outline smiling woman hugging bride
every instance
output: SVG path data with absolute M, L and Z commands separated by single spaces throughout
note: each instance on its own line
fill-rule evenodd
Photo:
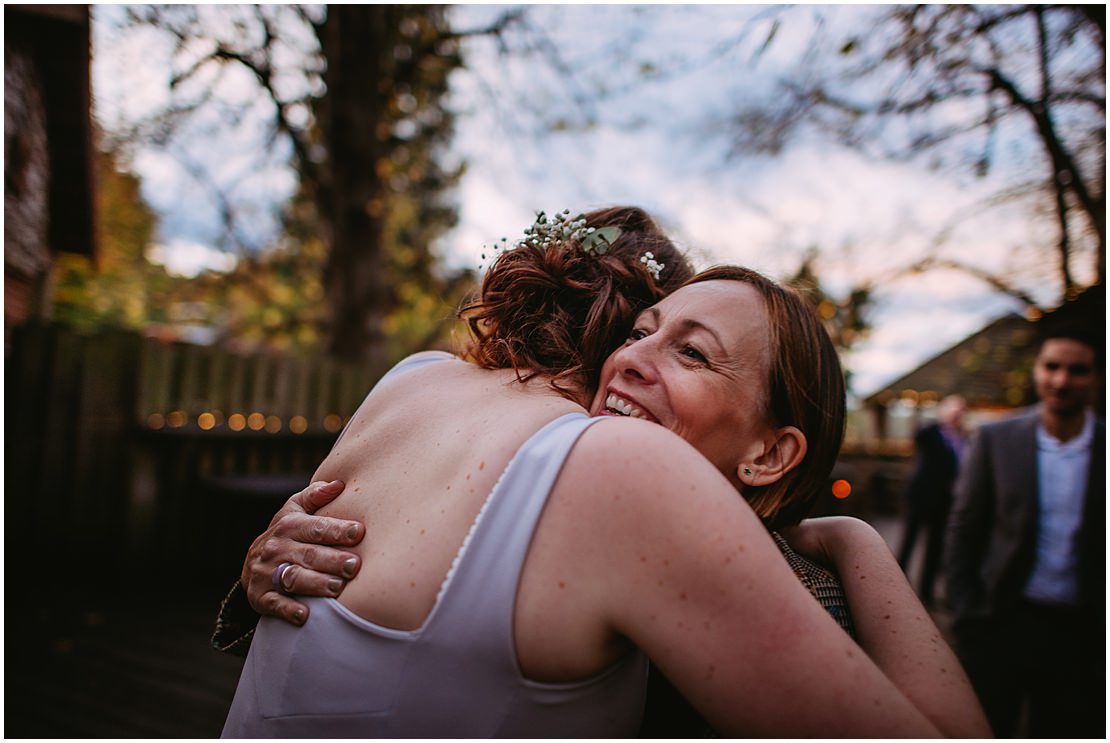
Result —
M 643 246 L 655 227 L 641 211 L 616 209 L 536 227 L 527 241 L 497 257 L 468 313 L 476 338 L 465 360 L 438 353 L 416 354 L 391 371 L 367 398 L 314 479 L 344 481 L 347 489 L 320 514 L 365 523 L 367 537 L 354 549 L 362 566 L 339 598 L 304 598 L 310 611 L 302 628 L 266 617 L 259 625 L 223 735 L 227 736 L 529 737 L 628 736 L 638 729 L 649 657 L 717 730 L 727 735 L 767 737 L 979 737 L 989 734 L 963 673 L 923 611 L 882 563 L 873 530 L 836 522 L 797 526 L 793 539 L 840 567 L 861 639 L 857 645 L 798 583 L 760 520 L 781 517 L 826 475 L 838 448 L 844 389 L 834 351 L 815 316 L 795 295 L 745 269 L 710 269 L 659 301 L 668 260 Z M 636 318 L 625 343 L 603 362 L 625 318 Z

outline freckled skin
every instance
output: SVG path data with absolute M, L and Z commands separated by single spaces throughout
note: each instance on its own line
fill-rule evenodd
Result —
M 946 736 L 962 738 L 990 737 L 989 727 L 968 680 L 956 663 L 955 657 L 918 601 L 883 538 L 869 526 L 856 519 L 835 517 L 804 522 L 798 533 L 788 534 L 787 539 L 799 551 L 796 540 L 816 549 L 808 556 L 828 559 L 841 576 L 855 623 L 860 647 Z

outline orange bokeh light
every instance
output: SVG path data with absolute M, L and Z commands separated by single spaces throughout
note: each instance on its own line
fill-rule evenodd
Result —
M 834 496 L 839 499 L 847 498 L 850 494 L 852 489 L 850 483 L 846 480 L 841 479 L 834 482 L 831 489 Z

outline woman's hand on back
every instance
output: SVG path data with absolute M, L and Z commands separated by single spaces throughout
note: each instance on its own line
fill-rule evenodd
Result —
M 343 491 L 344 483 L 337 480 L 330 482 L 315 482 L 291 497 L 272 519 L 268 529 L 255 539 L 248 551 L 241 574 L 241 581 L 250 604 L 260 614 L 277 617 L 296 625 L 302 625 L 308 616 L 308 608 L 290 595 L 334 597 L 341 593 L 347 581 L 357 574 L 360 565 L 359 556 L 339 548 L 357 545 L 363 538 L 366 528 L 359 522 L 312 515 L 320 508 L 329 503 Z M 291 565 L 281 573 L 283 591 L 275 590 L 275 572 L 284 562 Z

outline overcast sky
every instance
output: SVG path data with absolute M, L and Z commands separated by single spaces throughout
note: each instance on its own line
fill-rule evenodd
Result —
M 922 254 L 941 227 L 964 215 L 999 182 L 977 182 L 953 172 L 927 170 L 919 164 L 878 163 L 813 136 L 775 158 L 728 158 L 729 142 L 720 123 L 737 97 L 764 95 L 810 36 L 812 13 L 804 9 L 782 26 L 765 55 L 755 57 L 770 27 L 766 9 L 754 6 L 544 6 L 531 9 L 533 21 L 549 31 L 574 74 L 568 83 L 538 61 L 498 56 L 493 44 L 477 44 L 466 49 L 469 68 L 454 78 L 451 104 L 459 113 L 453 154 L 469 163 L 459 191 L 460 225 L 437 246 L 448 264 L 478 266 L 483 245 L 519 235 L 538 209 L 583 211 L 599 205 L 636 204 L 655 214 L 701 267 L 720 262 L 742 263 L 778 278 L 794 270 L 808 247 L 821 248 L 820 276 L 835 291 Z M 880 285 L 873 333 L 848 359 L 855 394 L 867 395 L 1018 305 L 964 275 L 938 273 Z M 191 182 L 174 155 L 150 151 L 135 160 L 147 197 L 163 216 L 162 260 L 205 261 L 217 239 L 211 200 Z M 163 96 L 169 60 L 152 39 L 108 43 L 101 29 L 96 36 L 94 71 L 98 116 L 107 123 L 134 115 Z M 945 249 L 999 269 L 1012 259 L 1012 248 L 1041 230 L 1017 209 L 1001 209 L 960 221 Z M 250 132 L 212 139 L 205 158 L 259 199 L 258 241 L 265 242 L 264 204 L 290 194 L 295 182 L 277 154 L 266 169 L 250 165 L 245 153 L 254 152 Z M 537 135 L 534 121 L 521 107 L 574 119 L 590 108 L 576 105 L 573 94 L 600 84 L 615 92 L 594 113 L 598 123 L 587 129 Z M 459 6 L 452 17 L 458 28 L 477 27 L 504 8 L 500 6 Z M 654 85 L 634 83 L 640 61 L 690 71 Z M 837 8 L 828 23 L 861 24 L 874 7 Z M 740 39 L 709 63 L 690 63 L 710 57 L 724 39 Z M 1051 265 L 1028 267 L 1050 275 Z

